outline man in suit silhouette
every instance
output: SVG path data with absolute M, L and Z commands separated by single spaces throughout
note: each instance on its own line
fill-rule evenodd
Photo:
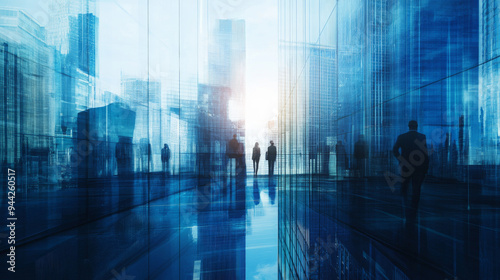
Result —
M 355 144 L 354 151 L 354 155 L 356 166 L 356 171 L 357 175 L 361 178 L 365 178 L 366 164 L 366 160 L 368 156 L 368 147 L 363 135 L 360 135 L 358 140 Z
M 237 139 L 237 135 L 235 134 L 234 134 L 232 139 L 228 142 L 228 150 L 227 152 L 229 160 L 229 165 L 230 171 L 229 173 L 231 177 L 233 173 L 233 171 L 232 163 L 234 159 L 234 166 L 235 174 L 238 167 L 238 159 L 237 159 L 239 155 L 239 147 L 240 145 Z
M 231 158 L 236 158 L 238 153 L 239 147 L 239 143 L 237 139 L 237 135 L 235 134 L 234 134 L 232 139 L 230 140 L 228 144 L 229 148 L 229 154 Z
M 410 220 L 415 220 L 417 213 L 421 187 L 429 166 L 429 160 L 425 134 L 417 132 L 418 122 L 413 120 L 408 123 L 409 131 L 403 134 L 399 135 L 393 149 L 394 156 L 398 159 L 402 181 L 401 191 L 403 206 L 406 218 Z M 410 181 L 412 185 L 412 195 L 410 207 L 408 205 L 407 195 Z
M 268 163 L 269 169 L 269 176 L 275 175 L 274 174 L 274 165 L 276 160 L 277 154 L 277 150 L 275 145 L 274 147 L 274 142 L 272 141 L 270 141 L 270 145 L 272 145 L 268 147 L 267 156 Z
M 165 143 L 164 146 L 165 147 L 161 149 L 161 153 L 162 169 L 163 172 L 166 173 L 169 171 L 170 150 L 168 144 Z

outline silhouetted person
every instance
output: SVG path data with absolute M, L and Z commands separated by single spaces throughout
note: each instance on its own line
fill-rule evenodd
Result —
M 150 172 L 149 171 L 149 158 L 152 154 L 151 153 L 151 144 L 149 143 L 149 139 L 145 138 L 141 138 L 143 139 L 140 139 L 139 152 L 141 168 L 139 169 L 144 173 Z
M 119 192 L 118 193 L 118 205 L 119 209 L 123 209 L 131 205 L 134 195 L 133 181 L 134 173 L 134 151 L 132 141 L 132 137 L 119 136 L 119 141 L 116 145 L 115 150 L 115 155 L 117 163 L 118 175 Z
M 259 164 L 261 153 L 260 148 L 258 142 L 256 142 L 254 147 L 253 150 L 252 156 L 254 172 L 254 176 L 257 176 Z
M 266 156 L 267 161 L 268 159 L 269 172 L 269 176 L 275 175 L 274 174 L 274 167 L 277 155 L 277 150 L 275 145 L 274 147 L 274 142 L 272 141 L 270 141 L 270 145 L 268 148 L 268 150 Z
M 343 178 L 346 168 L 348 162 L 347 155 L 345 147 L 342 142 L 343 141 L 338 141 L 336 147 L 335 146 L 336 152 L 337 174 L 337 175 L 340 179 L 344 179 Z
M 128 137 L 124 137 L 120 136 L 119 141 L 116 145 L 115 150 L 115 155 L 117 163 L 118 175 L 119 176 L 129 175 L 132 171 L 133 167 L 133 150 L 131 141 L 132 139 Z
M 168 172 L 169 170 L 169 162 L 171 153 L 168 145 L 165 142 L 164 147 L 163 149 L 162 147 L 161 153 L 162 169 L 164 173 Z
M 324 143 L 323 142 L 322 149 L 322 170 L 323 174 L 328 175 L 329 173 L 330 155 L 330 146 Z
M 417 133 L 418 123 L 413 120 L 408 123 L 410 132 L 399 135 L 393 149 L 394 156 L 398 159 L 402 181 L 401 191 L 403 207 L 406 217 L 410 220 L 415 220 L 417 213 L 420 196 L 421 186 L 429 166 L 429 160 L 425 134 Z M 410 208 L 408 206 L 408 202 L 407 195 L 410 181 L 412 185 L 412 195 Z
M 228 149 L 227 153 L 229 158 L 229 162 L 230 174 L 232 173 L 232 159 L 235 159 L 235 171 L 236 169 L 236 158 L 238 157 L 239 143 L 236 138 L 237 136 L 238 135 L 234 134 L 232 139 L 228 142 Z
M 228 145 L 229 149 L 228 154 L 229 154 L 231 158 L 236 158 L 238 152 L 239 146 L 239 144 L 236 138 L 237 136 L 238 135 L 234 134 L 232 139 L 229 141 Z
M 354 156 L 356 163 L 356 167 L 357 175 L 360 177 L 365 177 L 366 169 L 366 160 L 368 156 L 368 147 L 363 135 L 360 135 L 358 140 L 355 144 L 354 151 Z

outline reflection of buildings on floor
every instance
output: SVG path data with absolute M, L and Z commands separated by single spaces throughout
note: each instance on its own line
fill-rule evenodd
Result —
M 115 179 L 98 182 L 108 186 L 108 192 L 100 195 L 89 185 L 89 196 L 83 196 L 78 200 L 86 200 L 91 197 L 81 215 L 71 212 L 74 217 L 79 217 L 81 221 L 74 221 L 72 228 L 61 230 L 57 228 L 22 240 L 16 250 L 17 262 L 15 279 L 67 279 L 67 275 L 78 275 L 79 279 L 121 279 L 117 276 L 133 276 L 137 279 L 248 279 L 260 276 L 276 280 L 277 246 L 277 206 L 268 185 L 267 178 L 249 179 L 237 177 L 230 180 L 222 178 L 182 178 L 173 176 L 165 180 L 161 174 L 151 175 L 149 184 L 141 177 L 129 178 L 131 188 L 129 193 L 120 192 Z M 64 212 L 75 208 L 76 189 L 67 189 L 59 194 L 68 198 L 68 205 L 52 205 L 53 212 Z M 33 211 L 30 207 L 31 221 L 27 214 L 22 224 L 36 225 L 35 220 L 51 213 Z M 53 216 L 55 222 L 70 222 L 70 215 L 57 218 Z M 254 203 L 253 195 L 256 186 L 260 199 L 258 206 Z M 43 201 L 30 201 L 31 208 L 46 203 Z M 128 203 L 123 209 L 119 204 L 123 197 Z M 148 204 L 144 199 L 144 192 L 152 199 Z M 262 267 L 271 267 L 275 270 L 262 272 Z M 85 216 L 98 217 L 90 221 L 84 221 Z M 11 279 L 3 277 L 5 271 L 0 272 L 0 279 Z M 16 229 L 22 234 L 23 227 Z M 28 205 L 20 205 L 21 210 Z M 6 248 L 2 242 L 2 251 Z
M 402 218 L 402 208 L 399 193 L 391 191 L 384 180 L 339 182 L 326 177 L 313 180 L 309 185 L 307 177 L 292 177 L 284 181 L 280 193 L 280 231 L 279 235 L 280 269 L 280 276 L 287 279 L 296 274 L 302 279 L 329 279 L 333 277 L 340 279 L 455 279 L 494 279 L 500 272 L 490 261 L 498 258 L 499 225 L 500 209 L 492 206 L 494 199 L 482 196 L 477 187 L 470 190 L 471 211 L 467 211 L 467 189 L 465 185 L 437 182 L 428 182 L 423 189 L 418 221 L 414 223 L 406 223 Z
M 226 177 L 174 176 L 166 177 L 160 173 L 141 176 L 89 180 L 87 188 L 62 188 L 57 194 L 65 200 L 52 200 L 49 209 L 43 196 L 28 201 L 20 199 L 17 205 L 19 219 L 23 220 L 16 229 L 17 236 L 18 274 L 22 279 L 41 279 L 48 274 L 59 280 L 72 273 L 80 275 L 82 279 L 110 279 L 122 274 L 134 276 L 138 279 L 171 279 L 188 278 L 213 279 L 234 279 L 262 277 L 289 279 L 295 274 L 301 279 L 455 279 L 494 279 L 500 272 L 491 261 L 499 257 L 497 252 L 500 211 L 496 197 L 483 196 L 479 186 L 472 186 L 468 192 L 465 185 L 457 183 L 446 183 L 430 178 L 424 183 L 417 222 L 413 224 L 403 221 L 401 200 L 397 189 L 393 190 L 381 179 L 339 181 L 332 177 L 288 176 Z M 7 243 L 1 243 L 2 251 L 6 250 Z
M 221 189 L 204 186 L 200 186 L 197 191 L 197 203 L 196 203 L 198 214 L 197 224 L 198 232 L 198 245 L 200 256 L 200 261 L 203 266 L 200 279 L 245 279 L 245 233 L 246 229 L 245 224 L 245 206 L 246 202 L 245 183 L 237 180 L 235 184 L 229 184 Z

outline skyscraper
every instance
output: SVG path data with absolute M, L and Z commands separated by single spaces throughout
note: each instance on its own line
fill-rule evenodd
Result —
M 1 49 L 0 74 L 0 82 L 2 86 L 1 115 L 2 127 L 0 134 L 2 162 L 11 163 L 21 161 L 27 162 L 29 150 L 36 151 L 44 156 L 36 157 L 44 162 L 48 160 L 50 143 L 47 137 L 34 141 L 34 136 L 54 136 L 53 126 L 54 117 L 51 113 L 54 103 L 53 97 L 49 92 L 49 77 L 54 74 L 50 71 L 49 59 L 50 51 L 45 42 L 45 30 L 32 18 L 22 11 L 10 9 L 0 9 L 0 45 Z
M 90 76 L 97 77 L 96 72 L 97 51 L 98 41 L 98 18 L 94 14 L 90 13 L 84 14 L 78 14 L 78 68 L 88 75 Z
M 483 158 L 483 163 L 500 165 L 500 112 L 500 63 L 497 58 L 500 54 L 500 28 L 499 24 L 500 18 L 498 11 L 500 8 L 500 1 L 496 0 L 481 0 L 479 5 L 480 13 L 480 22 L 479 61 L 484 64 L 479 67 L 479 117 L 481 124 L 481 143 L 484 149 Z
M 309 46 L 310 53 L 309 72 L 309 87 L 308 92 L 306 121 L 303 125 L 307 132 L 308 146 L 308 156 L 311 166 L 310 172 L 315 173 L 319 172 L 327 174 L 327 170 L 319 170 L 327 160 L 323 152 L 326 148 L 327 144 L 331 138 L 337 135 L 337 130 L 336 113 L 341 105 L 338 101 L 337 70 L 337 52 L 335 48 L 327 46 Z M 297 107 L 302 107 L 301 102 L 297 102 Z
M 209 161 L 215 164 L 213 168 L 220 170 L 221 163 L 216 163 L 225 158 L 226 142 L 231 139 L 233 134 L 237 134 L 240 144 L 245 142 L 245 117 L 246 75 L 246 37 L 244 20 L 217 20 L 215 27 L 211 32 L 212 36 L 208 49 L 208 79 L 207 84 L 199 84 L 198 101 L 200 110 L 198 114 L 199 121 L 198 138 L 199 149 L 206 151 L 208 158 L 200 161 Z M 244 168 L 245 164 L 244 156 L 239 166 Z M 208 160 L 215 156 L 216 160 Z
M 46 26 L 47 34 L 47 44 L 54 47 L 61 55 L 61 60 L 60 69 L 54 69 L 58 73 L 63 73 L 60 77 L 60 113 L 58 123 L 60 123 L 60 127 L 56 127 L 56 131 L 61 131 L 63 135 L 75 136 L 77 113 L 85 110 L 94 105 L 91 97 L 96 94 L 96 71 L 98 43 L 98 19 L 95 15 L 95 1 L 86 1 L 81 3 L 72 1 L 63 0 L 61 1 L 54 1 L 50 3 L 49 19 Z
M 244 121 L 245 115 L 246 59 L 246 45 L 245 20 L 218 20 L 213 35 L 213 41 L 209 48 L 209 84 L 229 88 L 230 92 L 229 103 L 234 109 L 229 112 L 229 118 L 233 121 Z

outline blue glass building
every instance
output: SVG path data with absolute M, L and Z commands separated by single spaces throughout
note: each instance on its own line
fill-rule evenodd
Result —
M 482 264 L 495 252 L 482 246 L 487 243 L 496 248 L 498 235 L 487 238 L 483 231 L 466 226 L 468 234 L 453 242 L 437 237 L 444 224 L 455 224 L 450 211 L 474 213 L 484 218 L 487 214 L 474 211 L 488 206 L 484 198 L 498 195 L 498 160 L 496 123 L 485 124 L 486 118 L 494 122 L 499 118 L 484 112 L 499 112 L 495 107 L 498 92 L 490 91 L 499 81 L 492 76 L 495 63 L 493 47 L 499 41 L 491 37 L 499 28 L 494 19 L 496 1 L 385 1 L 301 1 L 294 3 L 280 0 L 280 88 L 280 133 L 282 142 L 287 148 L 286 161 L 291 163 L 282 167 L 279 246 L 280 258 L 280 276 L 284 279 L 305 278 L 326 279 L 334 275 L 339 279 L 416 279 L 462 277 L 473 279 L 498 277 L 494 270 L 481 270 Z M 392 152 L 397 136 L 405 132 L 409 120 L 418 120 L 418 130 L 427 135 L 430 165 L 423 193 L 429 203 L 434 195 L 438 197 L 456 195 L 461 203 L 438 199 L 439 209 L 430 204 L 426 214 L 420 213 L 418 227 L 399 232 L 389 220 L 400 215 L 393 200 L 399 192 L 397 161 Z M 362 135 L 367 142 L 366 171 L 369 180 L 360 180 L 354 145 Z M 303 154 L 317 155 L 326 142 L 328 172 L 318 172 L 317 163 L 303 160 Z M 388 247 L 401 254 L 398 259 L 417 258 L 403 261 L 404 265 L 386 266 L 392 253 L 378 249 Z M 437 270 L 421 268 L 418 274 L 410 265 L 428 261 L 430 266 L 438 264 Z M 358 240 L 357 234 L 368 237 L 366 247 L 362 237 Z M 439 217 L 439 223 L 431 220 L 434 215 Z M 459 249 L 457 243 L 464 243 L 466 247 Z M 481 220 L 483 225 L 497 225 Z M 453 262 L 442 261 L 453 256 Z M 479 261 L 470 259 L 475 254 Z M 319 174 L 305 176 L 297 174 Z M 448 184 L 453 190 L 446 190 Z
M 499 279 L 500 207 L 500 0 L 327 0 L 265 1 L 218 0 L 146 1 L 67 0 L 0 2 L 0 159 L 1 171 L 0 220 L 8 225 L 0 228 L 0 279 L 426 279 Z M 418 122 L 418 131 L 426 136 L 425 154 L 429 167 L 421 188 L 412 186 L 405 195 L 404 178 L 393 149 L 398 136 L 408 131 L 410 119 Z M 276 92 L 262 98 L 258 91 L 269 92 L 270 84 L 252 84 L 256 77 L 276 71 Z M 275 174 L 270 176 L 273 154 L 270 139 L 277 148 Z M 261 60 L 275 50 L 277 70 L 272 61 Z M 279 100 L 274 112 L 267 112 L 274 99 Z M 256 175 L 251 171 L 258 161 L 261 165 Z

